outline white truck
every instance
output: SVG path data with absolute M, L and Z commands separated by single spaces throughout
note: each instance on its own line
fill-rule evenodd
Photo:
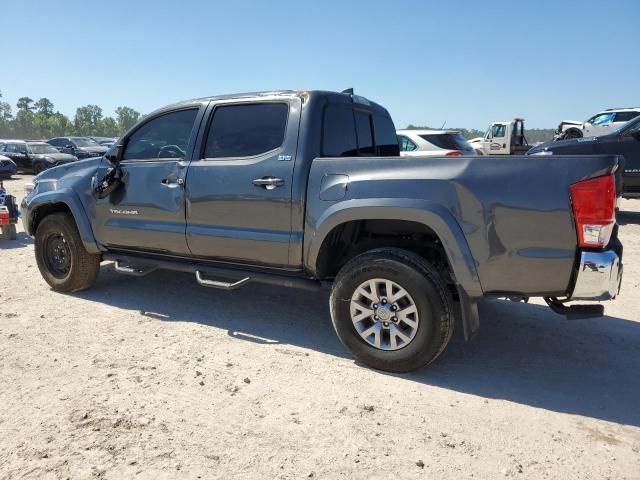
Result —
M 569 120 L 563 120 L 559 125 L 555 133 L 554 140 L 561 140 L 588 137 L 595 137 L 609 134 L 624 124 L 640 115 L 640 108 L 622 108 L 618 109 L 607 109 L 596 114 L 584 122 Z
M 524 134 L 524 118 L 515 118 L 511 121 L 497 122 L 490 124 L 484 137 L 478 137 L 468 140 L 478 155 L 520 155 L 526 153 L 530 147 Z

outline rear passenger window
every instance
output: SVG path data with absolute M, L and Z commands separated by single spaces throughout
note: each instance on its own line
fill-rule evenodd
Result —
M 376 151 L 376 156 L 400 156 L 400 148 L 394 125 L 391 118 L 383 116 L 379 114 L 374 114 L 373 117 Z
M 323 134 L 323 145 L 322 152 L 324 157 L 345 157 L 357 155 L 357 143 L 353 111 L 350 107 L 334 105 L 328 105 L 324 113 Z
M 205 158 L 212 158 L 245 157 L 259 155 L 273 150 L 281 146 L 284 141 L 289 108 L 287 103 L 263 103 L 261 104 L 245 104 L 221 106 L 216 108 L 209 129 L 205 150 Z
M 615 122 L 626 122 L 635 118 L 640 114 L 639 112 L 617 112 L 615 116 Z
M 355 111 L 356 128 L 358 144 L 358 150 L 360 155 L 370 155 L 368 156 L 375 155 L 372 129 L 371 124 L 371 115 L 365 112 L 359 111 Z

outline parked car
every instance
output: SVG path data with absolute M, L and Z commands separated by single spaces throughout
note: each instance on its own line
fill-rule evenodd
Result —
M 640 115 L 617 129 L 612 131 L 607 135 L 550 142 L 533 148 L 527 153 L 531 155 L 574 155 L 586 154 L 590 155 L 603 154 L 611 154 L 624 156 L 624 167 L 622 173 L 622 196 L 626 198 L 640 198 Z
M 399 130 L 396 132 L 400 149 L 400 156 L 449 156 L 476 155 L 475 151 L 459 131 L 449 130 L 410 129 L 408 130 Z
M 608 134 L 634 118 L 640 116 L 640 108 L 633 108 L 610 109 L 600 112 L 583 122 L 567 120 L 562 121 L 557 128 L 554 140 L 558 140 L 589 137 L 595 137 Z
M 506 157 L 400 157 L 395 127 L 386 109 L 365 98 L 347 93 L 286 91 L 195 99 L 159 109 L 136 124 L 106 156 L 48 170 L 35 179 L 33 189 L 22 201 L 24 231 L 35 237 L 35 255 L 42 277 L 56 291 L 71 292 L 93 287 L 103 261 L 113 261 L 117 272 L 141 277 L 158 268 L 193 272 L 198 285 L 230 291 L 252 282 L 313 289 L 331 283 L 330 312 L 338 337 L 363 363 L 386 371 L 409 371 L 430 363 L 443 351 L 454 330 L 454 301 L 459 302 L 465 336 L 470 337 L 479 327 L 477 303 L 482 297 L 543 297 L 554 311 L 573 317 L 603 316 L 603 304 L 570 305 L 577 300 L 608 300 L 616 297 L 622 277 L 622 251 L 615 222 L 617 156 L 582 155 L 562 158 L 563 169 L 556 158 Z
M 88 137 L 90 138 L 100 145 L 101 145 L 105 146 L 109 148 L 114 145 L 117 141 L 119 139 L 112 137 Z
M 511 121 L 495 122 L 489 125 L 484 137 L 477 137 L 469 140 L 470 145 L 480 155 L 521 155 L 528 151 L 530 147 L 525 135 L 524 118 L 515 118 Z
M 16 165 L 19 170 L 32 172 L 37 174 L 49 168 L 78 160 L 75 156 L 67 154 L 61 153 L 53 147 L 45 142 L 13 140 L 7 141 L 0 141 L 0 154 L 10 158 Z
M 94 140 L 88 137 L 58 137 L 46 141 L 63 153 L 67 153 L 75 156 L 79 159 L 83 159 L 101 156 L 105 154 L 108 149 L 108 147 L 99 144 Z
M 0 154 L 0 178 L 9 178 L 17 172 L 17 168 L 15 163 L 8 157 Z

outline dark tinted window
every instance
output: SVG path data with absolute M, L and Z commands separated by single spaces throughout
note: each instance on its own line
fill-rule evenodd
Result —
M 0 152 L 4 152 L 6 149 L 6 145 L 4 144 L 0 144 Z
M 123 157 L 124 160 L 139 159 L 153 159 L 184 158 L 197 112 L 197 108 L 169 113 L 153 119 L 144 124 L 129 137 Z
M 209 130 L 205 152 L 205 158 L 247 157 L 262 154 L 280 147 L 284 140 L 289 108 L 287 103 L 264 103 L 262 104 L 250 104 L 221 106 L 216 108 Z
M 323 135 L 323 146 L 322 150 L 323 156 L 330 157 L 357 156 L 357 143 L 353 111 L 350 107 L 333 105 L 329 105 L 324 112 Z
M 615 118 L 614 122 L 626 122 L 635 118 L 640 115 L 640 113 L 638 112 L 617 112 Z
M 459 133 L 452 133 L 450 134 L 428 134 L 420 135 L 420 137 L 439 148 L 450 150 L 473 150 L 463 136 Z
M 359 111 L 355 111 L 355 116 L 357 137 L 359 154 L 364 155 L 373 155 L 375 154 L 372 129 L 371 124 L 371 115 L 365 112 Z
M 417 145 L 407 137 L 403 135 L 398 135 L 397 138 L 398 144 L 399 142 L 399 147 L 400 151 L 413 151 L 417 149 Z
M 399 156 L 400 152 L 400 148 L 398 143 L 398 139 L 395 133 L 395 127 L 391 119 L 391 118 L 375 113 L 373 117 L 376 151 L 376 155 L 381 156 Z

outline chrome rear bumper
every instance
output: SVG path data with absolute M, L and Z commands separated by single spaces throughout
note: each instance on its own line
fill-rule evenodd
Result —
M 622 278 L 623 270 L 622 264 L 619 257 L 616 252 L 610 250 L 601 252 L 581 252 L 580 263 L 579 263 L 577 276 L 573 292 L 570 298 L 572 300 L 609 300 L 615 298 L 619 291 Z

